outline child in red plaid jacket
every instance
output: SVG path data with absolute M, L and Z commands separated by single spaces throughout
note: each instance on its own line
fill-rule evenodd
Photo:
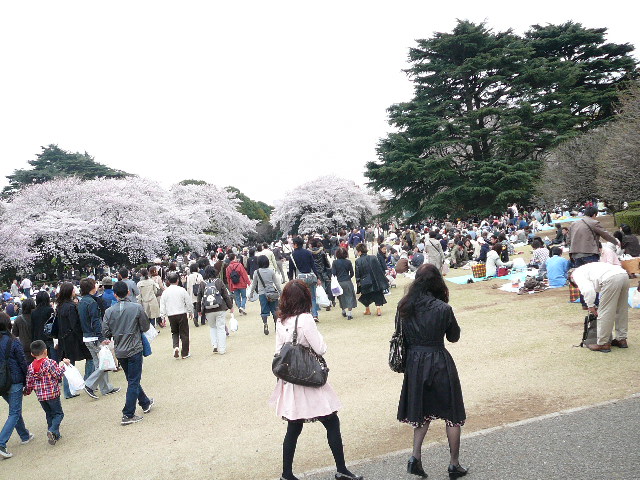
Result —
M 34 391 L 46 415 L 48 427 L 47 435 L 49 444 L 54 445 L 61 437 L 59 430 L 60 424 L 64 416 L 60 399 L 60 388 L 59 384 L 62 379 L 65 368 L 64 364 L 70 365 L 69 359 L 65 359 L 59 364 L 48 358 L 46 345 L 42 340 L 37 340 L 31 343 L 30 347 L 31 355 L 36 359 L 29 365 L 26 380 L 26 386 L 23 393 L 27 395 Z

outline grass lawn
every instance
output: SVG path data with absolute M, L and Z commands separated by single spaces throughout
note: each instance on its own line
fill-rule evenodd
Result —
M 29 445 L 21 446 L 15 433 L 7 446 L 15 457 L 1 462 L 2 478 L 15 479 L 41 475 L 56 479 L 116 478 L 139 479 L 276 479 L 281 471 L 281 446 L 286 426 L 266 403 L 276 382 L 270 370 L 275 335 L 263 335 L 258 304 L 248 306 L 248 316 L 239 317 L 240 329 L 229 337 L 227 355 L 212 354 L 208 326 L 191 329 L 191 359 L 174 360 L 169 329 L 164 329 L 152 345 L 154 353 L 145 360 L 142 385 L 156 401 L 154 408 L 139 424 L 123 427 L 119 423 L 126 385 L 122 372 L 111 375 L 114 385 L 124 387 L 121 393 L 94 401 L 86 395 L 63 401 L 65 416 L 61 429 L 64 438 L 55 446 L 47 445 L 45 416 L 34 395 L 24 398 L 25 425 L 37 436 Z M 454 357 L 460 374 L 468 418 L 464 433 L 563 409 L 623 397 L 640 391 L 640 310 L 630 310 L 629 349 L 603 354 L 572 347 L 580 341 L 584 314 L 579 304 L 568 304 L 568 288 L 521 296 L 492 289 L 503 282 L 496 280 L 468 285 L 447 284 L 451 291 L 451 302 L 463 332 L 460 342 L 446 346 Z M 409 281 L 399 277 L 398 288 L 393 289 L 381 317 L 363 317 L 361 307 L 351 322 L 341 317 L 339 309 L 321 313 L 319 327 L 329 347 L 326 358 L 331 370 L 329 380 L 345 405 L 340 414 L 347 462 L 410 447 L 412 429 L 395 421 L 402 376 L 391 372 L 387 365 L 388 343 L 393 327 L 395 307 Z M 300 437 L 293 470 L 300 472 L 333 464 L 321 424 L 308 424 Z M 426 441 L 444 439 L 444 422 L 434 422 Z M 451 275 L 468 274 L 466 270 L 452 270 Z

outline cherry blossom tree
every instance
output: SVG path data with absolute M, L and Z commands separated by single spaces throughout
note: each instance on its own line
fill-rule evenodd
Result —
M 75 265 L 86 260 L 103 261 L 107 258 L 119 258 L 131 263 L 137 263 L 167 252 L 171 248 L 188 249 L 203 253 L 209 244 L 236 244 L 244 242 L 246 235 L 254 230 L 256 222 L 237 211 L 238 201 L 233 193 L 212 185 L 177 185 L 168 190 L 153 182 L 137 177 L 129 177 L 122 179 L 97 179 L 85 181 L 71 177 L 33 185 L 22 189 L 7 202 L 0 205 L 0 269 L 12 267 L 28 267 L 38 261 L 50 262 L 56 265 Z
M 368 191 L 351 181 L 332 175 L 321 177 L 299 186 L 286 194 L 285 198 L 277 202 L 271 216 L 272 225 L 285 233 L 307 233 L 315 231 L 322 231 L 346 227 L 362 226 L 369 222 L 374 215 L 378 213 L 378 208 L 375 198 Z

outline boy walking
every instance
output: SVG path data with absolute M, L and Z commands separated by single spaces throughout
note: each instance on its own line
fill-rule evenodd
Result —
M 49 445 L 55 445 L 61 436 L 59 429 L 62 420 L 64 416 L 60 399 L 60 390 L 59 383 L 61 382 L 65 368 L 63 363 L 70 364 L 70 360 L 66 358 L 59 364 L 47 357 L 47 348 L 45 344 L 42 340 L 37 340 L 31 343 L 30 347 L 31 355 L 36 359 L 29 365 L 26 380 L 26 386 L 24 390 L 24 395 L 28 395 L 33 391 L 35 391 L 37 398 L 45 412 L 48 428 L 47 436 Z

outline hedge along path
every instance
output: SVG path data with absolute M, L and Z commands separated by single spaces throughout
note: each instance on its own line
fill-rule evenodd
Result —
M 193 357 L 187 360 L 173 360 L 169 330 L 165 328 L 152 345 L 154 355 L 145 359 L 142 386 L 158 402 L 141 423 L 124 427 L 119 424 L 126 385 L 123 373 L 112 374 L 112 382 L 123 389 L 122 393 L 94 400 L 85 395 L 63 402 L 62 440 L 54 447 L 47 445 L 45 416 L 34 395 L 24 398 L 25 425 L 37 436 L 29 445 L 21 446 L 15 433 L 7 445 L 15 457 L 2 461 L 3 478 L 23 478 L 43 472 L 83 480 L 98 470 L 103 478 L 154 479 L 188 479 L 277 478 L 281 470 L 281 447 L 286 425 L 266 403 L 276 382 L 270 370 L 275 341 L 274 335 L 264 336 L 257 303 L 249 303 L 247 316 L 239 317 L 240 330 L 229 338 L 227 355 L 222 356 L 211 353 L 208 326 L 190 329 Z M 497 281 L 458 286 L 449 283 L 451 302 L 463 332 L 459 343 L 447 345 L 458 366 L 468 415 L 465 433 L 564 409 L 624 397 L 640 390 L 639 310 L 630 311 L 630 348 L 602 354 L 571 347 L 581 340 L 583 313 L 579 305 L 568 303 L 568 288 L 556 289 L 539 294 L 518 296 L 491 288 Z M 396 410 L 403 375 L 392 373 L 387 365 L 389 339 L 392 332 L 395 307 L 409 281 L 399 277 L 399 288 L 393 289 L 381 317 L 364 317 L 360 307 L 351 322 L 341 317 L 339 309 L 321 313 L 319 327 L 329 347 L 326 357 L 331 370 L 329 380 L 345 405 L 340 414 L 347 462 L 406 448 L 411 446 L 411 428 L 396 421 Z M 294 464 L 297 473 L 333 464 L 322 425 L 307 424 L 300 438 Z M 433 422 L 427 441 L 445 440 L 443 422 Z M 467 270 L 453 270 L 451 275 L 464 274 Z

